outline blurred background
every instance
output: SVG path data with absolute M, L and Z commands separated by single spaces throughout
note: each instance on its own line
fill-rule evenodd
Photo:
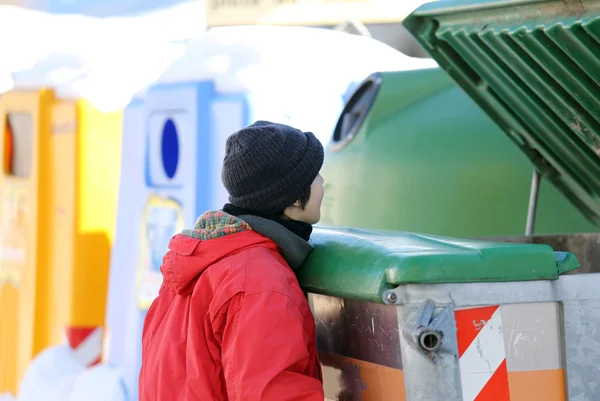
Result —
M 5 173 L 1 176 L 0 353 L 0 400 L 136 400 L 143 318 L 161 283 L 160 263 L 171 236 L 192 223 L 205 209 L 220 208 L 228 199 L 219 177 L 226 136 L 261 118 L 313 131 L 326 147 L 323 225 L 389 229 L 469 238 L 519 236 L 525 233 L 533 166 L 501 129 L 455 84 L 402 25 L 402 21 L 425 1 L 400 0 L 217 0 L 195 1 L 141 0 L 0 0 L 0 147 Z M 540 185 L 535 234 L 598 232 L 586 213 L 545 180 Z

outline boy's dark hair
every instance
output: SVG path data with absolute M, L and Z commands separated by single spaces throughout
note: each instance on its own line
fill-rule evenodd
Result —
M 309 187 L 301 196 L 299 199 L 302 209 L 306 209 L 305 208 L 310 198 L 311 194 L 311 187 Z

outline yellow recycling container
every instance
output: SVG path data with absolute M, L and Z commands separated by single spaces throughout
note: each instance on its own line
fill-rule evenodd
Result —
M 97 363 L 101 355 L 110 252 L 114 235 L 118 194 L 121 152 L 122 112 L 101 113 L 86 101 L 57 99 L 52 91 L 44 89 L 37 91 L 12 91 L 0 96 L 0 134 L 5 138 L 0 142 L 3 167 L 0 181 L 0 392 L 15 393 L 29 363 L 35 355 L 45 348 L 68 340 L 80 360 L 89 365 Z

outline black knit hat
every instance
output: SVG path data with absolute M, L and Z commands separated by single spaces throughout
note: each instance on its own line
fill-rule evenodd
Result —
M 303 132 L 290 126 L 264 121 L 258 121 L 253 124 L 231 135 L 227 140 L 222 172 L 222 181 L 230 196 L 229 200 L 234 205 L 252 211 L 268 214 L 280 213 L 300 198 L 309 188 L 322 167 L 324 159 L 324 151 L 322 145 L 312 132 Z

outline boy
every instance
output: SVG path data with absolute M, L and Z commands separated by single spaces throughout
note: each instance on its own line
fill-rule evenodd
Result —
M 319 174 L 324 158 L 323 146 L 313 134 L 280 124 L 259 121 L 230 136 L 227 141 L 221 179 L 230 195 L 230 202 L 220 211 L 208 211 L 198 218 L 194 229 L 186 230 L 172 238 L 161 268 L 163 283 L 158 296 L 149 310 L 145 321 L 142 339 L 142 366 L 139 379 L 139 401 L 323 401 L 322 375 L 315 344 L 315 326 L 312 314 L 294 273 L 313 249 L 308 242 L 314 224 L 319 221 L 324 182 Z

